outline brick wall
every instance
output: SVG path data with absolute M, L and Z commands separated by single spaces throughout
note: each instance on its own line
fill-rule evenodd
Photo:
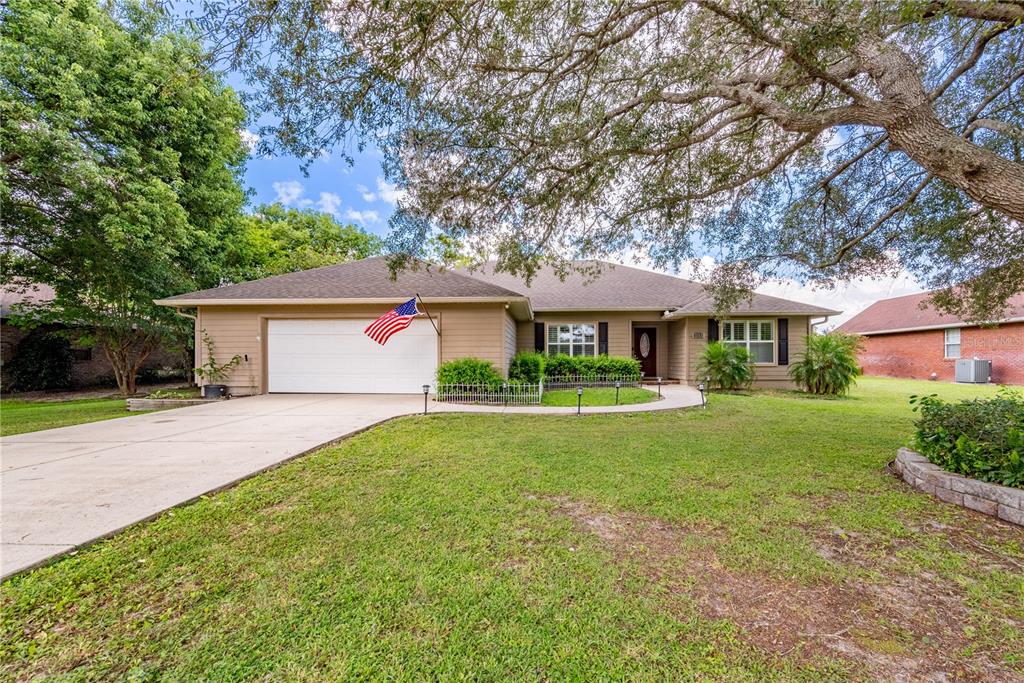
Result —
M 944 359 L 944 331 L 940 329 L 873 336 L 865 339 L 864 350 L 859 356 L 866 375 L 928 379 L 934 371 L 940 381 L 954 381 L 955 359 Z M 1007 323 L 995 328 L 962 328 L 960 358 L 979 358 L 993 361 L 993 383 L 1024 385 L 1024 323 Z

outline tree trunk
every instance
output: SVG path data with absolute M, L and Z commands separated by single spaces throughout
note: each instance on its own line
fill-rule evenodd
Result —
M 137 389 L 136 376 L 139 369 L 145 360 L 152 352 L 155 342 L 147 337 L 141 339 L 101 337 L 101 343 L 106 357 L 111 365 L 119 391 L 123 396 L 127 397 L 135 394 Z
M 880 91 L 887 110 L 877 122 L 887 131 L 892 145 L 906 154 L 926 171 L 958 188 L 979 204 L 1000 212 L 1013 219 L 1024 222 L 1024 166 L 976 145 L 945 126 L 935 115 L 931 99 L 913 61 L 899 49 L 882 41 L 867 41 L 854 50 L 862 60 Z

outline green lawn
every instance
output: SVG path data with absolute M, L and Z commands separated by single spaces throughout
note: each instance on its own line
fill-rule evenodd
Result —
M 612 388 L 585 388 L 581 402 L 583 407 L 604 406 L 616 405 L 616 390 Z M 620 388 L 617 403 L 621 405 L 642 403 L 657 400 L 659 394 L 642 388 Z M 577 406 L 577 393 L 576 389 L 547 391 L 543 394 L 542 404 L 546 406 Z
M 335 680 L 349 678 L 407 680 L 770 680 L 929 679 L 936 672 L 978 680 L 1008 680 L 1024 674 L 1024 531 L 914 493 L 884 468 L 911 431 L 907 394 L 931 390 L 952 398 L 994 393 L 993 389 L 863 378 L 851 398 L 825 401 L 782 392 L 712 396 L 710 409 L 574 417 L 485 414 L 430 415 L 399 419 L 143 524 L 55 564 L 9 581 L 0 590 L 0 676 L 23 679 L 48 674 L 69 680 Z
M 90 399 L 66 401 L 29 401 L 13 399 L 2 399 L 0 403 L 0 436 L 4 436 L 108 419 L 128 416 L 125 399 Z

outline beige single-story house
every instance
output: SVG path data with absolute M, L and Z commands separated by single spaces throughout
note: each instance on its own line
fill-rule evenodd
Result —
M 432 384 L 439 363 L 470 356 L 487 360 L 505 374 L 517 350 L 576 355 L 606 354 L 639 358 L 646 376 L 695 384 L 698 356 L 708 341 L 719 340 L 747 347 L 757 364 L 757 384 L 789 387 L 788 360 L 803 350 L 812 325 L 839 311 L 758 294 L 725 319 L 712 319 L 713 303 L 699 283 L 621 265 L 587 262 L 601 269 L 598 275 L 573 273 L 563 279 L 552 270 L 542 270 L 527 285 L 522 279 L 485 268 L 470 272 L 425 265 L 391 275 L 385 256 L 361 260 L 175 296 L 157 301 L 195 318 L 197 366 L 207 361 L 201 338 L 204 331 L 213 342 L 218 364 L 238 354 L 242 359 L 225 382 L 233 395 L 268 393 L 421 393 L 423 384 Z M 381 347 L 362 332 L 371 321 L 418 294 L 421 315 Z

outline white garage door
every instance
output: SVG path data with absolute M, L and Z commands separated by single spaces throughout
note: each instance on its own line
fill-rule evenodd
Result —
M 268 391 L 285 393 L 422 393 L 422 384 L 433 384 L 437 361 L 437 335 L 431 323 L 424 319 L 414 320 L 408 329 L 394 334 L 383 347 L 362 333 L 371 320 L 268 320 Z

